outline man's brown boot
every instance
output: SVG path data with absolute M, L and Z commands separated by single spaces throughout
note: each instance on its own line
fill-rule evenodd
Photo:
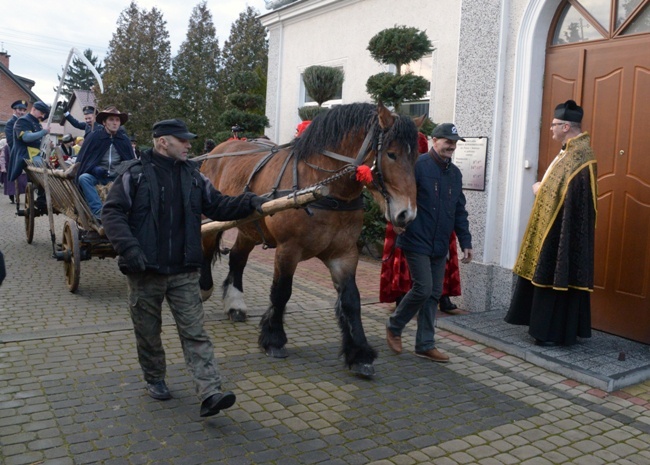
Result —
M 449 362 L 449 356 L 439 351 L 439 350 L 435 348 L 427 351 L 421 352 L 415 352 L 415 355 L 419 357 L 428 359 L 435 362 L 441 363 L 445 363 Z
M 389 328 L 386 328 L 386 338 L 388 347 L 396 354 L 402 354 L 402 345 L 401 336 L 397 336 L 393 335 L 393 334 Z

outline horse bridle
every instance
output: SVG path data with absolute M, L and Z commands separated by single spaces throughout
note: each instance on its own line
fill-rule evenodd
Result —
M 386 187 L 383 174 L 381 167 L 382 163 L 384 130 L 378 129 L 378 124 L 374 124 L 366 136 L 362 145 L 359 150 L 356 158 L 349 157 L 326 150 L 321 151 L 324 155 L 337 160 L 346 162 L 355 167 L 359 167 L 363 162 L 372 148 L 372 141 L 377 131 L 377 154 L 373 162 L 371 169 L 373 175 L 372 182 L 375 187 L 385 199 L 388 216 L 390 219 L 390 195 Z

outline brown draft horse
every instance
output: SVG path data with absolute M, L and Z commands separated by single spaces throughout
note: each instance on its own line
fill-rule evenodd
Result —
M 377 356 L 376 350 L 368 344 L 361 321 L 360 297 L 355 278 L 359 255 L 356 244 L 363 224 L 362 185 L 354 176 L 358 165 L 372 166 L 372 185 L 368 186 L 384 210 L 386 219 L 403 228 L 416 217 L 416 191 L 414 167 L 417 156 L 417 126 L 423 121 L 393 114 L 383 105 L 356 103 L 338 106 L 314 119 L 306 131 L 287 148 L 281 148 L 264 141 L 227 141 L 216 147 L 203 163 L 201 170 L 223 194 L 236 195 L 247 189 L 259 194 L 281 195 L 320 183 L 328 183 L 330 197 L 302 209 L 287 210 L 240 227 L 229 257 L 229 273 L 223 284 L 223 296 L 226 313 L 235 321 L 243 321 L 246 317 L 242 278 L 245 265 L 254 246 L 261 243 L 276 249 L 274 273 L 270 294 L 270 304 L 260 322 L 259 346 L 270 356 L 282 359 L 288 355 L 286 349 L 287 337 L 283 326 L 285 309 L 292 292 L 293 277 L 299 262 L 317 256 L 328 268 L 337 293 L 336 314 L 342 335 L 342 350 L 346 364 L 355 374 L 366 377 L 374 376 L 373 362 Z M 219 248 L 222 233 L 203 236 L 204 259 L 200 283 L 206 299 L 214 289 L 211 269 Z

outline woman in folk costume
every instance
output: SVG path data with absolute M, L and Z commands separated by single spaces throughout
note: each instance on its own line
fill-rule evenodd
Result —
M 553 139 L 562 143 L 562 149 L 549 166 L 542 180 L 533 186 L 536 197 L 517 261 L 512 271 L 518 276 L 512 302 L 504 321 L 512 324 L 529 326 L 529 334 L 534 337 L 536 344 L 545 346 L 562 344 L 569 345 L 576 343 L 578 337 L 591 337 L 590 295 L 593 290 L 594 243 L 597 201 L 596 170 L 596 160 L 590 145 L 590 135 L 581 129 L 583 110 L 572 99 L 556 107 L 551 128 Z
M 390 222 L 386 225 L 386 232 L 382 260 L 380 279 L 380 302 L 386 303 L 395 302 L 399 303 L 401 299 L 411 288 L 410 274 L 406 260 L 401 250 L 395 246 L 396 234 Z M 442 295 L 439 302 L 439 309 L 450 314 L 458 307 L 452 303 L 449 297 L 461 295 L 460 277 L 458 260 L 457 239 L 455 232 L 451 232 L 449 254 L 446 264 Z M 427 137 L 423 133 L 418 133 L 418 147 L 419 153 L 427 153 L 429 149 Z

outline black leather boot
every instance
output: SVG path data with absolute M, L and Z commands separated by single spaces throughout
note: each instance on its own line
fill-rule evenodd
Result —
M 458 308 L 455 304 L 452 303 L 449 297 L 450 296 L 442 295 L 439 301 L 439 307 L 441 311 L 449 313 L 450 312 Z

